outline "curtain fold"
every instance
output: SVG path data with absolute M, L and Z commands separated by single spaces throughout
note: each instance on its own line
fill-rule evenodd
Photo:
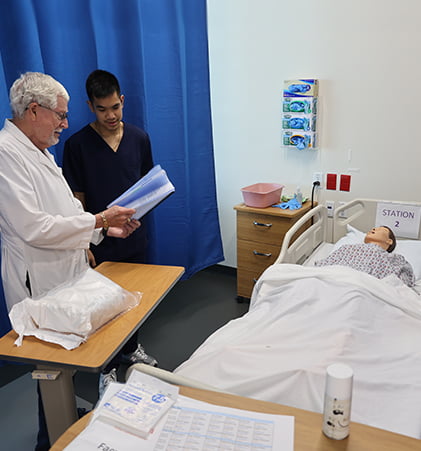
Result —
M 88 74 L 97 68 L 111 71 L 118 77 L 125 97 L 124 120 L 144 128 L 150 135 L 154 160 L 166 170 L 176 189 L 175 194 L 162 203 L 151 215 L 151 263 L 185 266 L 187 278 L 197 271 L 223 260 L 223 255 L 217 206 L 210 106 L 206 0 L 73 0 L 68 3 L 55 0 L 3 0 L 0 4 L 0 84 L 0 122 L 11 115 L 8 105 L 8 90 L 15 79 L 22 73 L 28 71 L 39 71 L 51 74 L 65 86 L 71 97 L 69 105 L 69 129 L 62 134 L 62 141 L 52 150 L 61 165 L 63 142 L 93 118 L 86 104 L 85 81 Z

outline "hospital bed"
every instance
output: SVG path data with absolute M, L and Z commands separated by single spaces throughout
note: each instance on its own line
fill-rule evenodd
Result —
M 381 280 L 350 268 L 335 266 L 319 268 L 313 265 L 314 261 L 324 257 L 342 244 L 362 241 L 366 231 L 375 226 L 377 206 L 385 201 L 358 199 L 336 209 L 333 220 L 328 218 L 325 207 L 317 206 L 296 223 L 286 235 L 277 261 L 264 272 L 255 285 L 248 312 L 240 318 L 231 321 L 211 335 L 193 354 L 190 358 L 175 370 L 175 375 L 211 385 L 222 391 L 322 413 L 326 367 L 333 363 L 346 363 L 354 370 L 354 382 L 351 417 L 353 421 L 421 439 L 421 302 L 419 283 L 413 288 L 406 287 L 395 275 Z M 421 244 L 418 227 L 417 239 L 399 239 L 395 252 L 403 254 L 413 267 L 417 280 L 421 282 Z M 293 234 L 310 219 L 311 225 L 298 239 L 292 242 Z M 421 203 L 405 202 L 406 206 L 418 208 Z

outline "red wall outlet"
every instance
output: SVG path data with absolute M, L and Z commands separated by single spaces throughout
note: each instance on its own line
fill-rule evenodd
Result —
M 336 190 L 337 182 L 337 174 L 333 173 L 328 173 L 326 176 L 326 189 L 329 190 Z
M 343 191 L 350 191 L 351 176 L 349 175 L 347 175 L 341 174 L 340 179 L 340 190 Z

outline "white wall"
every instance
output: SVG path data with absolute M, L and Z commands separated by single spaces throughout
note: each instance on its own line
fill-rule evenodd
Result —
M 421 200 L 420 154 L 421 150 L 421 2 L 417 0 L 355 0 L 351 1 L 329 0 L 208 0 L 208 18 L 213 126 L 219 210 L 226 265 L 236 267 L 236 227 L 234 206 L 242 201 L 240 188 L 256 182 L 278 182 L 286 185 L 285 194 L 292 194 L 296 186 L 300 185 L 305 195 L 310 194 L 313 173 L 317 171 L 352 175 L 351 192 L 321 190 L 318 200 L 349 200 L 359 196 L 395 200 Z M 281 96 L 283 81 L 297 78 L 317 78 L 320 82 L 320 146 L 318 151 L 301 151 L 281 148 Z

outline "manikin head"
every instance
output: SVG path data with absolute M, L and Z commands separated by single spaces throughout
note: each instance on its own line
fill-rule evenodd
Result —
M 389 227 L 385 226 L 378 226 L 380 227 L 375 227 L 370 230 L 366 235 L 364 239 L 364 243 L 371 243 L 376 244 L 387 251 L 387 252 L 391 252 L 395 249 L 396 245 L 396 240 L 395 236 L 393 232 Z

